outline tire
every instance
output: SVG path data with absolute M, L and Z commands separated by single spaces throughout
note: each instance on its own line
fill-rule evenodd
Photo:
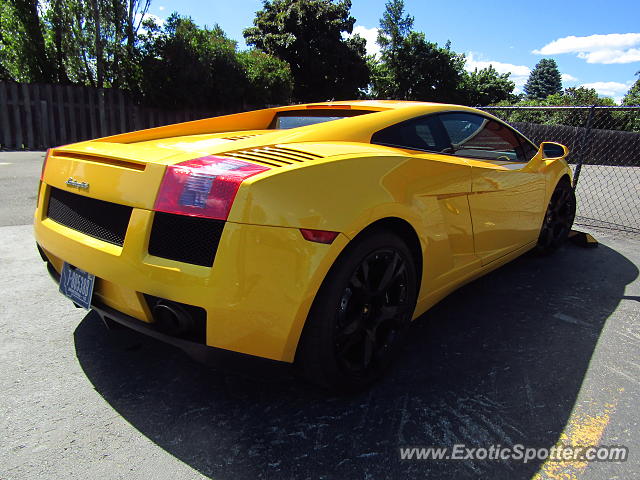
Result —
M 575 218 L 576 206 L 576 200 L 575 193 L 569 181 L 563 178 L 557 185 L 552 195 L 544 218 L 536 248 L 537 252 L 543 254 L 550 254 L 559 248 L 566 240 L 571 230 Z
M 363 389 L 382 375 L 393 359 L 405 335 L 415 309 L 418 283 L 414 259 L 406 243 L 398 236 L 386 230 L 373 230 L 354 240 L 340 256 L 328 273 L 312 305 L 301 338 L 296 357 L 296 364 L 301 374 L 311 382 L 335 391 L 355 391 Z

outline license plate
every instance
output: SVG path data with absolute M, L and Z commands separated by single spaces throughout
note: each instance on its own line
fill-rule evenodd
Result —
M 84 271 L 67 263 L 64 263 L 61 274 L 60 285 L 59 291 L 78 305 L 88 310 L 91 308 L 91 301 L 94 287 L 95 277 L 94 275 Z

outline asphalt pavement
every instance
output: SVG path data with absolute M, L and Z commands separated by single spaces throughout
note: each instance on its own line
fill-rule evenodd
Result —
M 633 233 L 640 239 L 640 185 L 640 167 L 628 167 L 597 165 L 583 165 L 576 191 L 578 208 L 577 210 L 578 220 L 581 224 L 619 229 Z
M 24 225 L 31 221 L 36 201 L 40 174 L 44 157 L 44 152 L 0 152 L 0 226 L 13 225 Z
M 179 479 L 418 478 L 567 479 L 638 478 L 640 467 L 640 440 L 637 408 L 640 403 L 640 240 L 598 231 L 599 248 L 587 249 L 569 244 L 549 258 L 527 255 L 457 291 L 415 322 L 410 342 L 389 375 L 365 393 L 349 396 L 333 396 L 293 380 L 254 379 L 213 371 L 196 363 L 173 348 L 125 329 L 108 332 L 95 315 L 76 308 L 59 294 L 34 246 L 31 223 L 42 153 L 0 153 L 0 479 Z M 630 458 L 625 462 L 567 462 L 475 460 L 399 460 L 399 446 L 447 446 L 488 447 L 492 444 L 549 447 L 558 444 L 627 445 Z

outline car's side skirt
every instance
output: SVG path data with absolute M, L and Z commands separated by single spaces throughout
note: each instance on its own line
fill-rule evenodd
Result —
M 425 296 L 419 299 L 413 317 L 414 320 L 420 316 L 441 300 L 457 289 L 486 274 L 500 267 L 530 250 L 536 246 L 536 241 L 527 244 L 487 264 L 471 272 L 464 277 L 452 281 L 435 291 L 431 292 L 426 292 Z

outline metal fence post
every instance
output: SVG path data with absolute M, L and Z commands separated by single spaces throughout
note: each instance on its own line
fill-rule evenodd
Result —
M 586 149 L 586 144 L 588 140 L 588 136 L 590 132 L 592 126 L 594 114 L 596 106 L 592 105 L 589 110 L 589 112 L 586 123 L 579 150 L 580 154 L 578 157 L 576 167 L 574 174 L 573 189 L 576 189 L 584 160 Z

